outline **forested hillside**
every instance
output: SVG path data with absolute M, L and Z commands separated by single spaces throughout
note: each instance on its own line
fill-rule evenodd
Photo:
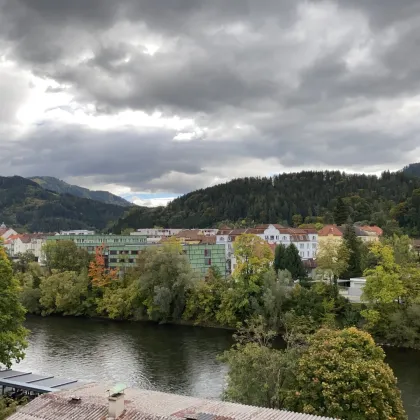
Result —
M 126 200 L 107 191 L 93 191 L 76 185 L 72 185 L 54 177 L 44 176 L 36 176 L 29 179 L 35 182 L 43 188 L 55 192 L 62 194 L 70 194 L 78 197 L 91 199 L 109 204 L 113 204 L 128 207 L 132 206 L 132 204 Z
M 295 215 L 300 215 L 302 222 L 314 221 L 321 216 L 324 223 L 334 223 L 334 211 L 339 197 L 344 198 L 351 220 L 377 224 L 382 227 L 395 227 L 395 220 L 411 235 L 420 235 L 420 204 L 417 198 L 420 194 L 420 180 L 400 172 L 393 173 L 385 172 L 379 177 L 330 171 L 321 172 L 307 171 L 306 172 L 282 174 L 271 178 L 249 178 L 237 179 L 227 183 L 189 193 L 171 202 L 168 206 L 154 209 L 137 208 L 132 210 L 129 215 L 119 220 L 113 230 L 118 232 L 126 228 L 141 228 L 153 226 L 182 227 L 186 228 L 216 226 L 222 222 L 228 223 L 242 220 L 244 225 L 256 223 L 270 223 L 292 224 Z
M 408 175 L 416 176 L 420 177 L 420 163 L 412 163 L 405 167 L 404 167 L 403 171 Z
M 126 208 L 66 194 L 58 194 L 45 190 L 34 182 L 18 176 L 12 177 L 0 177 L 0 223 L 4 222 L 11 227 L 20 228 L 30 231 L 40 231 L 47 232 L 71 229 L 104 229 L 111 226 L 113 222 L 124 215 Z

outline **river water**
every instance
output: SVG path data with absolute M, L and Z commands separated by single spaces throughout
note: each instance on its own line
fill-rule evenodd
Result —
M 122 382 L 130 386 L 201 397 L 217 399 L 221 397 L 227 371 L 225 366 L 217 360 L 217 356 L 232 345 L 231 332 L 220 329 L 201 328 L 124 322 L 115 322 L 104 320 L 89 320 L 76 318 L 28 317 L 26 325 L 31 331 L 28 347 L 24 361 L 13 367 L 20 370 L 90 381 Z M 403 394 L 404 404 L 410 420 L 420 419 L 420 352 L 410 350 L 386 349 L 388 362 L 394 370 Z

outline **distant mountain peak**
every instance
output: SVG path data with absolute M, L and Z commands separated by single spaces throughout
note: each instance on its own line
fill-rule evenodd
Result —
M 33 177 L 27 178 L 36 183 L 46 190 L 56 192 L 62 194 L 68 194 L 83 198 L 87 198 L 104 203 L 117 205 L 125 207 L 133 206 L 133 204 L 119 196 L 113 194 L 107 191 L 93 191 L 83 187 L 69 184 L 57 178 L 49 176 L 35 176 Z

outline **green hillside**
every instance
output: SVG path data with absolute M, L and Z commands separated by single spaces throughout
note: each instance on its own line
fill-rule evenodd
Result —
M 367 175 L 347 174 L 336 171 L 317 172 L 312 170 L 298 173 L 288 173 L 268 178 L 250 178 L 236 179 L 227 183 L 189 193 L 172 201 L 168 206 L 153 209 L 133 208 L 128 215 L 120 219 L 112 231 L 118 232 L 126 228 L 143 228 L 155 225 L 169 227 L 183 227 L 187 228 L 216 226 L 223 222 L 229 223 L 243 220 L 243 224 L 270 223 L 292 224 L 294 215 L 300 215 L 303 221 L 313 221 L 322 216 L 324 223 L 334 223 L 334 210 L 338 198 L 343 197 L 348 209 L 350 218 L 355 222 L 360 221 L 377 224 L 383 228 L 396 229 L 396 221 L 408 233 L 420 236 L 420 179 L 398 172 L 394 173 L 384 172 L 380 177 Z
M 404 166 L 403 172 L 409 175 L 420 177 L 420 163 L 412 163 L 405 167 Z
M 55 192 L 62 194 L 70 194 L 78 197 L 90 199 L 109 204 L 113 204 L 126 207 L 132 206 L 132 204 L 126 200 L 107 191 L 92 191 L 86 188 L 74 185 L 71 185 L 57 178 L 46 176 L 37 176 L 29 178 L 29 179 L 35 182 L 43 188 Z
M 3 222 L 10 226 L 27 230 L 32 232 L 37 231 L 47 232 L 72 229 L 92 229 L 101 230 L 111 226 L 114 221 L 123 216 L 128 209 L 119 205 L 108 204 L 67 194 L 60 194 L 45 190 L 36 183 L 25 178 L 15 176 L 13 177 L 0 177 L 0 223 Z

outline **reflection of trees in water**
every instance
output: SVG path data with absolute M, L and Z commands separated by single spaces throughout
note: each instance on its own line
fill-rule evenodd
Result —
M 402 393 L 403 403 L 409 419 L 420 419 L 420 351 L 418 350 L 393 348 L 391 347 L 385 347 L 384 349 L 386 353 L 386 362 L 390 365 L 393 370 L 395 375 L 398 379 L 398 385 Z
M 216 397 L 220 395 L 225 370 L 215 358 L 231 345 L 231 332 L 222 330 L 175 326 L 136 322 L 116 322 L 105 320 L 90 320 L 79 318 L 69 318 L 51 317 L 47 318 L 29 317 L 27 325 L 32 330 L 31 345 L 28 354 L 28 363 L 32 365 L 39 364 L 39 371 L 56 375 L 99 381 L 123 382 L 128 385 L 185 394 Z

